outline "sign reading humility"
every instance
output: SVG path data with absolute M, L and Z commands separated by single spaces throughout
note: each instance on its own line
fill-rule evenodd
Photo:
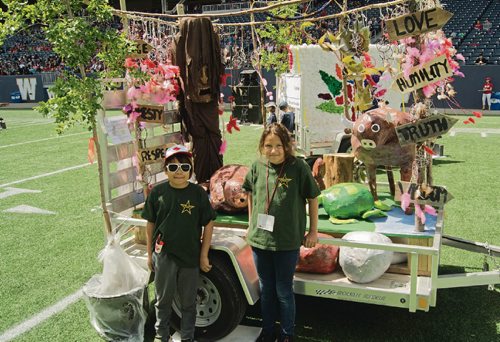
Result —
M 436 114 L 419 120 L 415 122 L 402 125 L 395 127 L 398 136 L 399 142 L 401 146 L 412 143 L 422 142 L 431 138 L 440 136 L 448 132 L 451 128 L 458 120 L 442 114 Z
M 401 73 L 395 80 L 392 86 L 393 89 L 398 90 L 403 93 L 407 93 L 417 89 L 422 88 L 427 85 L 441 80 L 453 75 L 453 73 L 448 63 L 448 61 L 445 55 L 442 55 L 428 62 L 422 66 L 413 67 L 407 77 Z
M 446 24 L 453 15 L 452 13 L 438 7 L 401 16 L 393 19 L 387 20 L 387 30 L 390 40 L 398 40 L 406 37 L 418 35 L 426 32 L 438 30 Z

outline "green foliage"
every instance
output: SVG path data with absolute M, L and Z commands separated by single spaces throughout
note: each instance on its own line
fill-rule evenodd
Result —
M 342 88 L 342 82 L 338 81 L 334 76 L 330 75 L 322 70 L 319 70 L 320 76 L 323 81 L 327 86 L 333 97 L 340 95 Z
M 330 101 L 326 101 L 317 106 L 316 108 L 319 109 L 324 112 L 335 114 L 342 114 L 344 109 L 343 108 L 342 106 L 337 106 L 334 100 L 328 100 Z
M 274 69 L 277 75 L 288 72 L 288 53 L 287 46 L 292 45 L 298 45 L 304 43 L 311 43 L 311 39 L 306 35 L 305 30 L 309 26 L 309 23 L 292 22 L 281 24 L 266 24 L 256 30 L 257 33 L 261 40 L 268 39 L 276 45 L 274 51 L 261 50 L 261 65 L 268 70 Z M 295 16 L 298 12 L 298 5 L 292 5 L 288 6 L 282 6 L 276 9 L 269 11 L 275 16 L 282 18 L 289 18 Z M 275 20 L 268 16 L 267 21 Z
M 90 131 L 95 126 L 95 113 L 100 107 L 101 86 L 98 80 L 90 77 L 82 78 L 77 75 L 64 72 L 56 81 L 51 90 L 54 94 L 53 98 L 41 103 L 36 109 L 45 116 L 50 117 L 54 117 L 57 125 L 56 132 L 61 133 L 79 123 L 84 123 Z
M 52 45 L 54 52 L 59 56 L 66 67 L 74 72 L 81 72 L 85 67 L 90 65 L 94 56 L 103 61 L 106 69 L 99 77 L 121 77 L 125 75 L 124 61 L 126 57 L 134 48 L 134 44 L 109 24 L 113 18 L 112 9 L 108 4 L 108 0 L 63 0 L 59 1 L 45 0 L 39 0 L 31 4 L 22 3 L 11 0 L 2 0 L 9 10 L 0 13 L 0 43 L 17 31 L 33 24 L 41 24 L 48 40 Z M 96 80 L 82 75 L 78 76 L 69 72 L 65 72 L 52 89 L 55 97 L 37 107 L 41 114 L 56 118 L 58 134 L 80 122 L 91 129 L 95 122 L 96 111 L 100 106 L 100 99 L 102 95 L 102 85 Z

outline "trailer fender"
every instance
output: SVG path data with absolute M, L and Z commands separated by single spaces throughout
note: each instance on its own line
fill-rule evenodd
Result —
M 254 305 L 260 297 L 259 283 L 256 268 L 253 259 L 251 248 L 242 237 L 235 234 L 230 231 L 226 231 L 216 228 L 212 237 L 211 252 L 214 252 L 222 254 L 229 259 L 231 264 L 234 269 L 244 294 L 249 304 Z

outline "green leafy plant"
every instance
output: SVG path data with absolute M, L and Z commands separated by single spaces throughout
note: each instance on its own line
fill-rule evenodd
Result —
M 54 52 L 60 57 L 65 69 L 51 90 L 55 97 L 41 103 L 36 109 L 45 116 L 54 117 L 56 121 L 58 134 L 76 124 L 83 124 L 91 131 L 95 125 L 96 110 L 100 108 L 103 87 L 97 78 L 123 77 L 125 75 L 124 60 L 135 48 L 133 42 L 130 41 L 111 24 L 113 19 L 112 8 L 108 4 L 108 0 L 63 0 L 59 1 L 45 0 L 39 0 L 31 4 L 21 3 L 15 0 L 2 0 L 8 10 L 0 12 L 0 43 L 15 32 L 33 24 L 41 24 L 48 40 L 51 44 Z M 92 60 L 95 56 L 105 64 L 105 70 L 98 74 L 96 78 L 87 77 L 85 67 L 90 65 Z
M 261 40 L 267 39 L 273 42 L 276 46 L 272 52 L 262 48 L 260 59 L 261 66 L 269 70 L 274 69 L 277 75 L 288 72 L 289 62 L 288 51 L 287 47 L 290 45 L 298 45 L 304 43 L 311 43 L 312 39 L 305 32 L 306 28 L 312 25 L 311 23 L 303 23 L 291 21 L 288 23 L 273 24 L 271 23 L 263 25 L 259 28 L 255 30 Z M 298 12 L 298 5 L 291 5 L 289 6 L 282 6 L 276 9 L 271 10 L 272 15 L 279 18 L 293 18 Z M 268 17 L 267 20 L 271 22 L 275 18 Z M 277 2 L 283 2 L 281 0 Z

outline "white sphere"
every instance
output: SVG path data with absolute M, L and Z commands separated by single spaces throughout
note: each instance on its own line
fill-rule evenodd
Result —
M 367 283 L 377 279 L 386 272 L 390 265 L 393 257 L 393 252 L 374 249 L 359 248 L 342 246 L 340 249 L 339 259 L 339 263 L 348 279 L 354 282 L 361 283 Z M 350 241 L 363 242 L 385 243 L 389 244 L 393 242 L 384 235 L 373 232 L 360 232 L 349 232 L 341 239 Z

